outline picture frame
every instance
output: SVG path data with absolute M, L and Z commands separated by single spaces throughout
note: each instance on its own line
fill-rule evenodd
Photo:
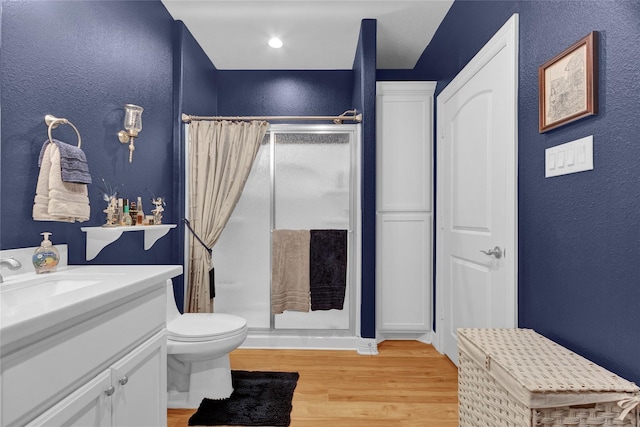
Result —
M 538 70 L 539 90 L 539 134 L 575 121 L 598 113 L 598 54 L 597 50 L 598 32 L 593 31 L 562 52 L 540 66 Z

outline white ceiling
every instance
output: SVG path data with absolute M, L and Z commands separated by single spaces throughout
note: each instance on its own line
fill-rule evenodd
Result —
M 401 1 L 333 0 L 316 1 L 312 0 L 259 1 L 237 0 L 161 0 L 174 19 L 183 21 L 186 26 L 218 69 L 237 70 L 305 70 L 352 69 L 362 19 L 377 19 L 377 69 L 412 69 L 434 34 L 454 0 Z M 269 48 L 267 42 L 273 36 L 280 37 L 285 45 L 280 49 Z

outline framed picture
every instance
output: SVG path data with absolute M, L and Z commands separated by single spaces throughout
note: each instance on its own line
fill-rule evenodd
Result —
M 539 132 L 542 133 L 582 118 L 597 114 L 598 106 L 597 82 L 598 84 L 597 45 L 598 33 L 594 31 L 589 34 L 552 59 L 540 66 L 538 71 L 539 85 Z

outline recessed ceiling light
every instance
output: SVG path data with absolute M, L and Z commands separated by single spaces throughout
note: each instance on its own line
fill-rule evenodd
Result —
M 281 48 L 283 45 L 283 43 L 279 38 L 275 37 L 273 38 L 271 38 L 268 43 L 270 47 L 275 48 Z

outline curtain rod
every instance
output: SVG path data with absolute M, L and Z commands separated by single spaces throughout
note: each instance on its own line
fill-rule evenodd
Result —
M 315 120 L 324 121 L 331 120 L 337 124 L 342 124 L 343 121 L 354 121 L 358 123 L 362 121 L 362 114 L 358 113 L 355 109 L 346 111 L 338 116 L 198 116 L 182 114 L 182 121 L 188 123 L 194 120 L 224 120 L 237 121 L 260 120 L 272 121 L 285 120 Z

